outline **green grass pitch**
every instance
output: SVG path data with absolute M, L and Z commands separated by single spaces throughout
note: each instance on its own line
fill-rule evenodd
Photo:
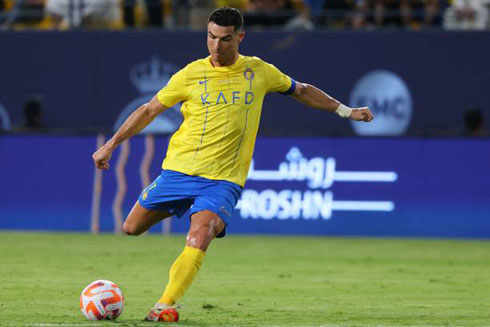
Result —
M 490 326 L 490 241 L 395 239 L 277 237 L 253 236 L 229 236 L 211 244 L 199 275 L 182 300 L 181 322 L 168 326 L 266 326 L 384 327 L 393 326 Z M 184 246 L 185 236 L 146 235 L 138 237 L 107 235 L 0 232 L 0 326 L 161 326 L 161 323 L 146 323 L 141 320 L 160 295 L 167 280 L 169 266 Z M 120 284 L 127 301 L 122 316 L 115 322 L 88 322 L 78 309 L 80 292 L 89 283 L 97 279 L 108 279 Z

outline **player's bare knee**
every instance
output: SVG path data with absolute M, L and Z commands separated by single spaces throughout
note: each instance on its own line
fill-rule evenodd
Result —
M 193 228 L 188 233 L 186 241 L 186 245 L 191 247 L 198 248 L 205 251 L 214 237 L 212 230 L 212 227 L 208 224 L 203 224 Z
M 192 247 L 200 248 L 202 242 L 196 235 L 192 235 L 190 232 L 187 236 L 186 241 L 186 245 Z
M 126 222 L 123 225 L 123 229 L 122 227 L 123 233 L 125 233 L 127 235 L 137 236 L 143 233 L 135 226 Z

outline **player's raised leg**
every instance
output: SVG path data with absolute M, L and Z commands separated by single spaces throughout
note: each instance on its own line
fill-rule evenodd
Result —
M 123 225 L 123 232 L 128 235 L 139 235 L 147 231 L 150 227 L 164 219 L 169 217 L 172 215 L 165 211 L 154 210 L 150 210 L 143 207 L 137 202 L 136 202 L 131 211 L 127 217 Z
M 169 276 L 169 281 L 162 296 L 147 316 L 145 320 L 156 321 L 162 321 L 173 322 L 178 321 L 178 314 L 174 307 L 177 301 L 182 297 L 184 293 L 193 281 L 199 270 L 206 251 L 211 241 L 224 229 L 225 224 L 221 218 L 214 212 L 207 210 L 195 212 L 192 216 L 190 229 L 187 236 L 186 245 L 183 251 L 171 266 Z

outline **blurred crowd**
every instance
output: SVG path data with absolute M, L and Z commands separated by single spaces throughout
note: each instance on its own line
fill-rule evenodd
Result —
M 490 28 L 489 16 L 490 0 L 0 0 L 0 28 L 5 29 L 21 29 L 25 28 L 48 29 L 69 29 L 78 28 L 101 29 L 145 28 L 185 29 L 200 30 L 205 29 L 208 15 L 215 7 L 231 6 L 239 9 L 243 12 L 247 29 L 256 29 L 277 28 L 294 30 L 333 29 L 416 29 L 438 28 L 468 30 L 481 30 Z

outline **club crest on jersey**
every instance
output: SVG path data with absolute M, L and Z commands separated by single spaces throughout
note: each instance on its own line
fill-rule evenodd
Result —
M 244 72 L 244 76 L 246 80 L 251 80 L 253 79 L 255 75 L 254 71 L 251 68 L 247 68 Z

